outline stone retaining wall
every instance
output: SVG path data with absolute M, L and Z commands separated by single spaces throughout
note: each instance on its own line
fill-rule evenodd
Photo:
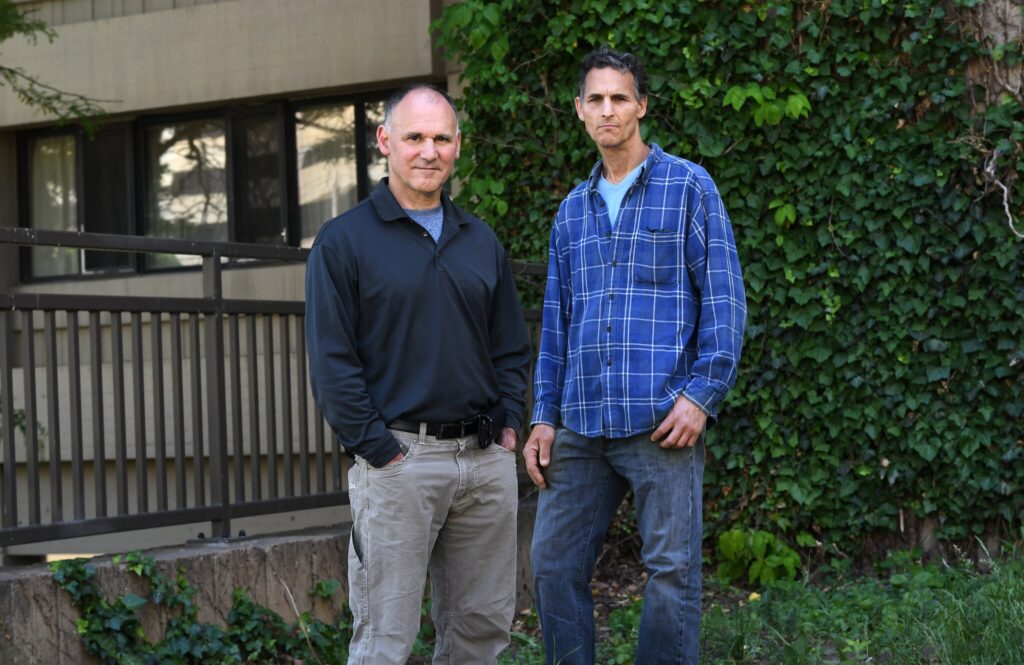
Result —
M 226 542 L 191 543 L 183 546 L 148 551 L 162 573 L 173 577 L 180 566 L 195 590 L 200 622 L 225 624 L 234 589 L 245 588 L 256 603 L 275 611 L 291 624 L 300 612 L 309 611 L 314 617 L 333 624 L 348 596 L 345 565 L 349 530 L 348 524 L 333 528 Z M 61 665 L 75 663 L 98 663 L 84 652 L 74 626 L 79 613 L 71 605 L 68 595 L 55 584 L 46 565 L 34 565 L 21 568 L 0 568 L 0 663 L 7 665 Z M 532 599 L 528 554 L 536 503 L 531 496 L 520 503 L 517 610 L 531 607 Z M 110 599 L 130 592 L 145 596 L 147 591 L 138 579 L 113 564 L 110 556 L 94 558 L 97 584 Z M 160 639 L 167 617 L 149 605 L 141 611 L 142 623 L 150 640 Z M 309 594 L 318 582 L 330 579 L 342 581 L 342 588 L 328 600 Z M 294 599 L 295 608 L 288 599 L 286 584 Z

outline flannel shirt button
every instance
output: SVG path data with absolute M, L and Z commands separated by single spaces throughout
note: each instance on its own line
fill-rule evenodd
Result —
M 612 360 L 610 359 L 607 361 L 607 365 L 610 366 L 612 365 Z
M 606 326 L 606 331 L 609 332 L 611 332 L 612 328 L 611 324 Z

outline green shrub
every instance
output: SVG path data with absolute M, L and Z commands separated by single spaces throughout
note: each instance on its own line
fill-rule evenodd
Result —
M 759 530 L 743 530 L 735 528 L 720 534 L 716 551 L 719 562 L 716 575 L 725 583 L 734 583 L 746 578 L 747 583 L 754 586 L 769 586 L 781 579 L 793 580 L 801 563 L 797 552 L 783 543 L 774 535 L 768 532 Z
M 581 54 L 602 44 L 632 50 L 646 63 L 652 96 L 642 128 L 644 138 L 709 169 L 731 215 L 747 288 L 749 316 L 739 380 L 708 439 L 705 503 L 708 528 L 720 531 L 735 523 L 756 524 L 777 533 L 812 532 L 829 547 L 855 554 L 873 533 L 901 534 L 901 524 L 932 518 L 941 539 L 966 541 L 998 525 L 1013 533 L 1024 511 L 1024 279 L 1024 242 L 1010 227 L 1024 234 L 1024 121 L 1022 99 L 1011 94 L 991 95 L 967 79 L 967 67 L 977 60 L 980 71 L 1021 65 L 1021 43 L 979 43 L 969 31 L 978 0 L 952 2 L 839 0 L 682 0 L 670 3 L 641 0 L 466 0 L 447 7 L 437 25 L 445 49 L 464 65 L 461 201 L 492 223 L 513 258 L 546 260 L 548 233 L 560 199 L 588 174 L 598 155 L 572 108 Z

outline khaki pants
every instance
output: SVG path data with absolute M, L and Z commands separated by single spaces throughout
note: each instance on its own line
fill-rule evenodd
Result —
M 354 618 L 348 665 L 399 665 L 406 662 L 418 632 L 423 591 L 428 571 L 431 582 L 432 614 L 437 636 L 433 665 L 483 665 L 495 663 L 499 653 L 508 645 L 515 598 L 517 484 L 514 454 L 495 444 L 481 451 L 475 436 L 441 441 L 421 431 L 420 435 L 393 431 L 407 453 L 403 460 L 385 468 L 375 469 L 359 458 L 349 471 L 350 499 L 353 518 L 348 560 L 350 603 Z

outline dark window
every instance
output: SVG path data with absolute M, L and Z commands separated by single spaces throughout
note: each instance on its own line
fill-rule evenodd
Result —
M 249 243 L 287 243 L 287 214 L 285 169 L 282 120 L 278 111 L 273 110 L 239 114 L 232 123 L 234 136 L 234 215 L 235 220 L 233 241 Z
M 119 123 L 104 126 L 91 140 L 87 138 L 81 141 L 83 157 L 82 182 L 82 194 L 84 213 L 84 230 L 89 232 L 113 234 L 133 234 L 132 213 L 133 208 L 131 162 L 131 123 Z M 85 251 L 85 272 L 112 271 L 130 269 L 132 265 L 132 254 L 117 252 Z

